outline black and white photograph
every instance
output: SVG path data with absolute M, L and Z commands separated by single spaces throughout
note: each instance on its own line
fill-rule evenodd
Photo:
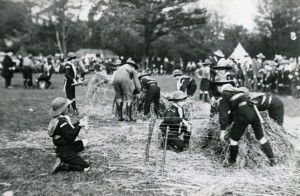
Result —
M 70 195 L 141 196 L 293 196 L 300 195 L 300 0 L 0 0 L 0 196 L 47 195 L 51 196 Z

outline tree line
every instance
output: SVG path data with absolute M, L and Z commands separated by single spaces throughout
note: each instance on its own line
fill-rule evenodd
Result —
M 229 25 L 224 22 L 224 17 L 219 13 L 196 6 L 197 0 L 96 0 L 88 2 L 91 6 L 87 21 L 80 20 L 79 14 L 85 5 L 83 1 L 69 0 L 41 0 L 37 1 L 31 0 L 18 1 L 0 0 L 0 51 L 11 51 L 21 53 L 30 53 L 34 55 L 41 53 L 45 55 L 60 53 L 66 54 L 70 51 L 75 51 L 81 48 L 94 48 L 109 49 L 121 56 L 130 57 L 140 62 L 160 56 L 172 59 L 194 60 L 205 59 L 213 50 L 221 49 L 226 55 L 230 55 L 236 45 L 240 42 L 252 57 L 262 51 L 267 58 L 273 58 L 275 54 L 281 54 L 290 57 L 300 56 L 300 5 L 298 0 L 259 0 L 257 6 L 258 13 L 255 18 L 256 28 L 252 31 L 247 30 L 243 26 Z

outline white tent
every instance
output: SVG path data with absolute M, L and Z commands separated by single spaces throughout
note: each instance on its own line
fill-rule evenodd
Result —
M 241 44 L 239 42 L 238 44 L 232 53 L 229 58 L 234 58 L 232 59 L 239 60 L 237 59 L 243 60 L 245 57 L 245 55 L 249 55 L 248 54 Z

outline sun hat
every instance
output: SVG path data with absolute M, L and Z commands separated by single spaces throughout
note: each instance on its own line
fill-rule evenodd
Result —
M 225 57 L 225 56 L 221 50 L 216 50 L 218 51 L 213 52 L 214 55 L 222 58 Z
M 261 96 L 265 95 L 265 93 L 254 92 L 250 92 L 249 95 L 250 99 L 254 99 Z
M 182 75 L 182 71 L 178 69 L 176 69 L 175 71 L 174 69 L 172 76 L 176 77 L 177 76 L 181 76 Z
M 69 60 L 76 59 L 77 58 L 76 54 L 73 52 L 69 52 L 67 55 L 67 57 L 66 61 L 71 61 Z
M 171 101 L 178 101 L 183 100 L 187 98 L 187 95 L 182 91 L 175 91 L 175 93 L 174 93 L 172 98 L 168 100 Z
M 204 60 L 203 65 L 211 65 L 212 63 L 209 59 L 205 59 L 205 62 Z
M 212 68 L 216 70 L 225 69 L 227 70 L 232 69 L 232 66 L 229 65 L 227 60 L 223 59 L 225 60 L 220 60 L 217 64 L 216 66 L 212 66 Z
M 223 93 L 223 91 L 239 92 L 244 92 L 242 89 L 235 87 L 230 84 L 225 84 L 223 85 L 222 85 L 221 89 L 221 93 Z
M 11 57 L 13 54 L 13 52 L 8 52 L 5 54 Z
M 250 93 L 248 88 L 244 87 L 239 87 L 239 89 L 243 92 L 244 92 L 245 97 L 249 97 L 249 93 Z
M 134 69 L 137 69 L 135 70 L 139 69 L 139 67 L 130 57 L 126 62 L 126 64 L 128 64 L 134 67 Z
M 49 112 L 50 116 L 53 117 L 60 115 L 73 101 L 66 99 L 62 97 L 58 97 L 53 100 L 52 105 L 51 103 L 52 108 Z
M 149 76 L 151 74 L 147 73 L 139 73 L 138 76 L 139 80 L 140 79 L 145 76 Z
M 260 53 L 255 57 L 263 59 L 266 57 L 261 53 Z
M 115 64 L 119 65 L 120 64 L 123 62 L 119 59 L 116 59 L 115 62 Z
M 234 84 L 234 80 L 228 80 L 226 77 L 222 76 L 220 77 L 216 76 L 214 81 L 212 83 L 217 85 L 230 84 Z

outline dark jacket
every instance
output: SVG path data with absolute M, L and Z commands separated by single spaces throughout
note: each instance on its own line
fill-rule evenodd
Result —
M 235 91 L 224 91 L 222 94 L 222 100 L 220 101 L 219 108 L 219 120 L 221 128 L 221 130 L 225 130 L 228 124 L 229 120 L 229 110 L 231 114 L 233 114 L 238 110 L 240 102 L 248 101 L 248 98 L 244 96 L 244 94 L 243 92 Z
M 13 76 L 13 72 L 14 74 L 13 68 L 14 64 L 11 58 L 7 55 L 6 55 L 2 63 L 3 66 L 2 75 L 4 78 L 12 78 Z
M 61 116 L 57 118 L 58 122 L 55 128 L 53 127 L 54 128 L 54 132 L 50 135 L 53 139 L 53 144 L 59 148 L 61 147 L 64 148 L 68 148 L 68 147 L 72 148 L 72 144 L 73 146 L 75 140 L 78 135 L 81 128 L 81 126 L 79 126 L 79 122 L 76 123 L 72 125 L 70 125 L 66 118 L 63 116 Z
M 150 77 L 143 77 L 141 80 L 141 88 L 144 92 L 145 91 L 149 90 L 150 86 L 157 86 L 157 81 L 154 79 Z
M 169 134 L 178 136 L 179 135 L 183 132 L 187 132 L 187 127 L 182 123 L 181 123 L 183 119 L 187 120 L 187 117 L 186 119 L 185 115 L 183 110 L 183 115 L 181 118 L 178 111 L 178 109 L 176 106 L 172 105 L 170 108 L 166 109 L 166 110 L 164 113 L 164 119 L 160 126 L 160 130 L 164 133 L 166 133 L 168 125 L 169 127 Z M 180 129 L 181 127 L 181 131 Z
M 77 80 L 78 78 L 76 74 L 75 75 L 75 70 L 73 68 L 72 64 L 70 62 L 66 62 L 65 67 L 65 78 L 67 79 L 67 83 L 72 84 L 75 82 L 73 81 L 74 79 Z

